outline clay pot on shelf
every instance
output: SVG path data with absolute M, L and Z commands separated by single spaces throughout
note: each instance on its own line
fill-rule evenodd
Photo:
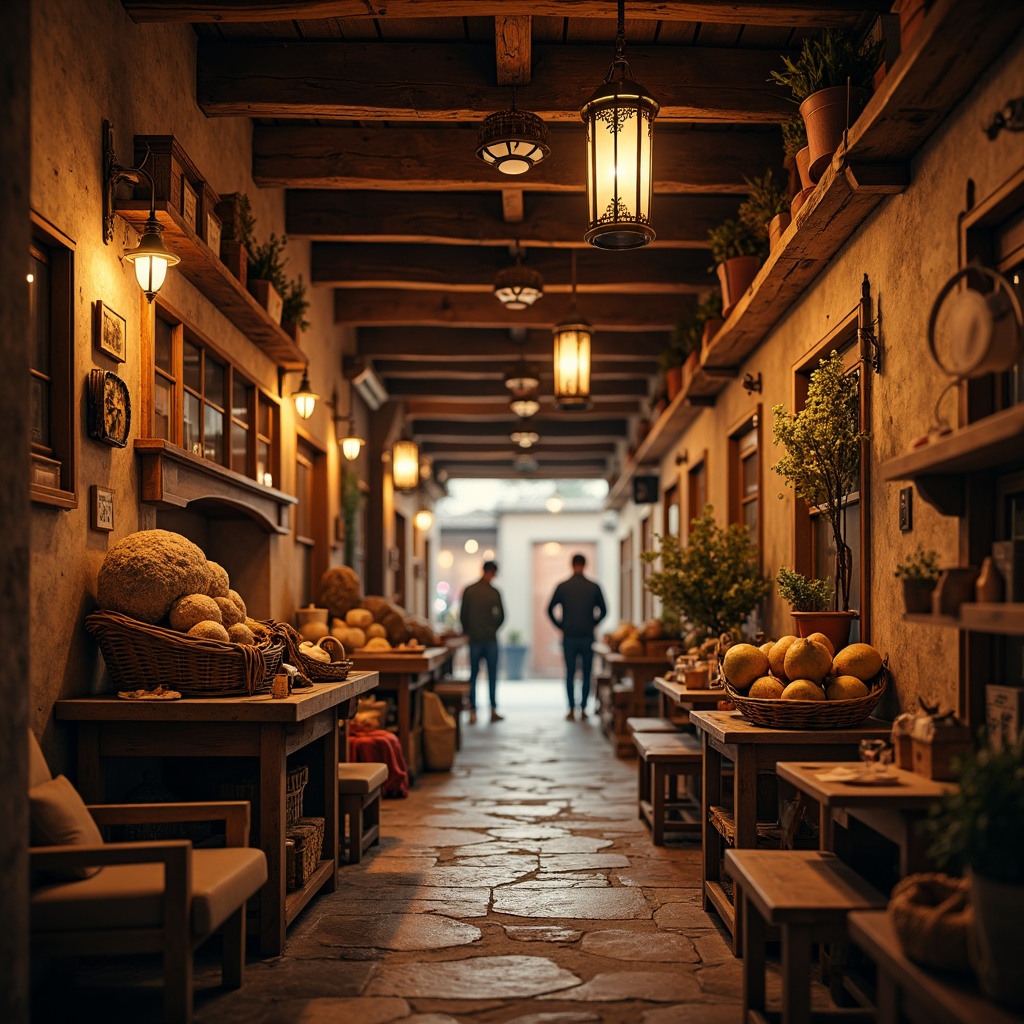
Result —
M 248 290 L 262 307 L 267 311 L 268 315 L 275 323 L 280 324 L 283 308 L 283 299 L 271 282 L 263 279 L 249 279 L 247 283 Z
M 703 354 L 707 352 L 714 338 L 724 323 L 724 319 L 715 318 L 706 321 L 703 328 L 701 346 Z
M 800 183 L 802 189 L 813 187 L 814 183 L 811 179 L 809 170 L 810 162 L 810 150 L 808 146 L 805 146 L 796 153 L 794 157 Z
M 768 226 L 769 243 L 770 251 L 774 251 L 784 233 L 792 221 L 792 217 L 789 211 L 775 215 Z
M 791 200 L 790 209 L 791 217 L 795 217 L 804 204 L 814 191 L 816 187 L 812 186 L 803 189 Z
M 727 318 L 732 308 L 736 304 L 753 282 L 761 265 L 760 260 L 755 256 L 742 256 L 728 259 L 717 265 L 717 272 L 721 288 L 723 305 L 723 317 Z
M 665 371 L 665 377 L 667 397 L 670 403 L 674 399 L 681 389 L 682 383 L 682 366 L 673 366 Z
M 932 594 L 938 581 L 907 579 L 902 579 L 902 588 L 905 611 L 909 614 L 930 614 L 932 609 Z
M 806 612 L 792 611 L 798 637 L 807 637 L 816 632 L 824 634 L 830 641 L 837 652 L 849 643 L 849 635 L 853 620 L 859 617 L 858 611 L 842 611 Z
M 842 142 L 843 134 L 848 122 L 852 125 L 867 102 L 867 89 L 853 88 L 848 91 L 844 85 L 818 91 L 805 99 L 800 105 L 800 113 L 803 118 L 807 132 L 809 153 L 809 172 L 812 183 L 819 181 L 831 162 L 834 153 Z

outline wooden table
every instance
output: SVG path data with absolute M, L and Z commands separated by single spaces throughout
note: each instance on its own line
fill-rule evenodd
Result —
M 623 705 L 617 706 L 610 702 L 602 701 L 599 711 L 603 733 L 616 745 L 616 753 L 622 756 L 635 756 L 635 750 L 624 722 L 630 717 L 645 717 L 648 713 L 645 690 L 647 683 L 653 681 L 658 674 L 667 670 L 670 663 L 667 655 L 627 655 L 611 651 L 604 643 L 594 643 L 593 650 L 603 661 L 606 671 L 611 677 L 612 685 L 623 682 L 627 676 L 631 681 L 631 688 Z
M 886 911 L 859 911 L 850 914 L 847 920 L 850 937 L 878 966 L 877 1024 L 900 1024 L 907 1020 L 917 1024 L 1021 1024 L 1024 1016 L 998 1006 L 981 995 L 968 978 L 956 978 L 932 973 L 906 958 Z
M 78 722 L 78 788 L 87 802 L 102 803 L 105 799 L 104 759 L 116 757 L 252 757 L 259 761 L 259 837 L 268 862 L 268 880 L 261 891 L 259 917 L 251 922 L 258 929 L 262 954 L 279 955 L 284 949 L 286 927 L 321 889 L 334 892 L 338 865 L 338 719 L 354 715 L 358 696 L 377 686 L 376 672 L 354 671 L 344 683 L 321 683 L 277 701 L 270 697 L 189 699 L 165 702 L 125 701 L 112 696 L 85 697 L 61 700 L 56 703 L 56 718 Z M 322 778 L 311 777 L 314 792 L 322 792 L 325 833 L 320 865 L 303 888 L 287 893 L 285 850 L 287 757 L 317 741 L 321 743 Z
M 428 686 L 442 673 L 451 653 L 447 646 L 426 648 L 412 654 L 389 651 L 350 652 L 350 656 L 356 669 L 374 672 L 379 675 L 378 692 L 395 694 L 397 703 L 397 726 L 398 736 L 407 764 L 410 781 L 422 771 L 422 710 L 421 691 Z
M 777 762 L 801 754 L 814 761 L 847 761 L 857 754 L 860 740 L 866 738 L 889 738 L 891 724 L 873 719 L 852 728 L 837 730 L 781 730 L 757 726 L 736 711 L 695 711 L 690 713 L 690 721 L 703 736 L 702 810 L 703 902 L 705 910 L 715 909 L 733 935 L 733 953 L 739 955 L 742 940 L 740 915 L 722 885 L 721 861 L 725 840 L 737 849 L 756 847 L 758 831 L 757 806 L 757 772 L 774 773 Z M 723 806 L 722 758 L 733 761 L 733 812 L 729 813 Z
M 837 768 L 864 768 L 860 762 L 784 762 L 776 765 L 778 776 L 818 803 L 820 810 L 820 850 L 834 850 L 834 824 L 845 825 L 848 817 L 853 817 L 896 844 L 899 849 L 899 873 L 901 877 L 931 867 L 925 853 L 926 842 L 919 835 L 917 826 L 937 800 L 958 788 L 955 784 L 933 781 L 911 772 L 893 768 L 894 783 L 886 785 L 867 785 L 822 779 L 821 773 Z
M 663 715 L 666 709 L 664 705 L 669 702 L 679 707 L 689 710 L 700 708 L 711 710 L 715 709 L 719 701 L 728 700 L 728 693 L 723 689 L 690 689 L 681 683 L 668 680 L 660 675 L 654 678 L 654 686 L 660 693 L 663 705 L 662 709 Z

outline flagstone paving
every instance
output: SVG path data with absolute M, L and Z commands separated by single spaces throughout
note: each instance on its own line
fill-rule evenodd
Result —
M 616 759 L 595 720 L 568 722 L 563 717 L 560 683 L 502 684 L 503 722 L 463 727 L 463 744 L 453 772 L 420 777 L 407 799 L 383 802 L 381 843 L 358 865 L 342 867 L 337 892 L 316 899 L 290 929 L 287 950 L 280 958 L 250 960 L 244 989 L 228 994 L 219 989 L 215 955 L 199 955 L 196 1024 L 676 1024 L 724 1024 L 740 1020 L 740 964 L 732 956 L 720 923 L 701 909 L 699 849 L 693 838 L 673 838 L 666 847 L 655 848 L 637 815 L 635 762 Z M 159 973 L 107 960 L 80 970 L 73 1019 L 133 1022 L 158 1019 Z M 777 976 L 769 977 L 769 995 L 778 995 Z

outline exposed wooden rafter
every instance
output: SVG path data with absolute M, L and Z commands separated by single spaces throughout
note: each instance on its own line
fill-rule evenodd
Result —
M 527 85 L 531 82 L 532 19 L 529 15 L 521 16 L 495 15 L 495 37 L 496 77 L 498 86 L 512 86 Z

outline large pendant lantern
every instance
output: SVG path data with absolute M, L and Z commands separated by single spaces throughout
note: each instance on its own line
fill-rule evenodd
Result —
M 591 346 L 592 327 L 580 314 L 576 305 L 576 253 L 572 252 L 572 306 L 567 317 L 553 328 L 554 397 L 559 409 L 581 409 L 590 405 Z
M 400 439 L 395 441 L 392 447 L 392 476 L 394 489 L 398 491 L 407 492 L 416 490 L 419 485 L 419 451 L 418 446 L 415 442 L 405 439 Z
M 619 0 L 615 56 L 605 80 L 582 107 L 580 114 L 586 126 L 588 227 L 584 237 L 588 243 L 603 249 L 629 249 L 643 246 L 656 238 L 651 223 L 653 122 L 660 108 L 653 96 L 632 79 L 632 72 L 625 58 L 624 0 Z

